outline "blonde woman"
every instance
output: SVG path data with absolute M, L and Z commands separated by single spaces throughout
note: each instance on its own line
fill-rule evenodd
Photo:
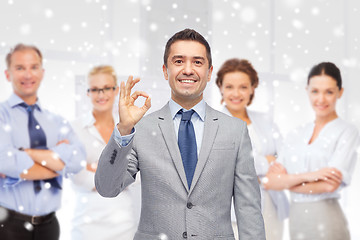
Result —
M 220 90 L 222 97 L 222 101 L 224 104 L 222 111 L 227 114 L 241 119 L 246 122 L 253 148 L 254 160 L 256 171 L 259 179 L 263 178 L 266 174 L 270 164 L 276 160 L 276 156 L 279 150 L 281 143 L 281 139 L 277 127 L 268 115 L 261 113 L 248 110 L 247 108 L 251 103 L 254 97 L 255 89 L 258 85 L 259 81 L 257 73 L 249 61 L 237 59 L 228 59 L 221 67 L 217 73 L 216 83 Z M 288 204 L 287 199 L 284 193 L 280 191 L 266 191 L 261 187 L 263 216 L 265 225 L 266 237 L 267 240 L 281 240 L 283 233 L 283 220 L 287 217 L 288 211 Z M 236 231 L 235 217 L 232 210 L 232 219 L 234 228 Z
M 291 193 L 291 199 L 289 220 L 290 234 L 291 239 L 311 240 L 316 239 L 339 240 L 350 240 L 346 219 L 338 202 L 341 189 L 349 184 L 356 160 L 356 150 L 360 142 L 359 132 L 357 128 L 338 117 L 336 110 L 336 104 L 343 94 L 342 81 L 340 71 L 334 63 L 324 62 L 314 66 L 310 71 L 306 88 L 315 116 L 314 121 L 298 128 L 290 134 L 279 156 L 278 163 L 271 166 L 264 185 L 267 189 L 289 189 Z
M 99 195 L 95 189 L 94 178 L 98 160 L 103 149 L 106 145 L 110 138 L 117 119 L 114 122 L 113 111 L 114 101 L 119 91 L 116 74 L 114 70 L 111 66 L 96 66 L 88 73 L 88 89 L 87 94 L 91 101 L 92 106 L 92 110 L 89 114 L 73 123 L 73 128 L 86 147 L 87 157 L 86 169 L 72 177 L 72 181 L 76 196 L 76 207 L 72 224 L 71 238 L 75 240 L 83 240 L 99 239 L 99 235 L 102 240 L 108 239 L 109 240 L 116 239 L 129 240 L 133 238 L 136 229 L 131 191 L 127 190 L 115 198 L 104 198 Z

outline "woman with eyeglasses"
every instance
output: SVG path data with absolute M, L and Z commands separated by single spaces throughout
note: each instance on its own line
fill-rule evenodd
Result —
M 283 149 L 279 154 L 278 163 L 272 165 L 263 184 L 265 188 L 278 190 L 289 189 L 291 194 L 290 212 L 289 216 L 290 238 L 294 240 L 298 239 L 307 240 L 321 239 L 332 240 L 349 240 L 350 236 L 346 219 L 338 201 L 342 189 L 350 184 L 352 174 L 357 158 L 356 150 L 360 144 L 359 130 L 353 125 L 340 118 L 336 111 L 336 104 L 343 94 L 342 81 L 340 71 L 336 65 L 330 62 L 322 62 L 312 68 L 308 76 L 306 89 L 310 102 L 315 114 L 315 120 L 300 127 L 290 133 L 286 140 Z
M 131 190 L 128 189 L 115 198 L 104 198 L 99 195 L 95 189 L 94 178 L 98 160 L 103 149 L 106 145 L 110 138 L 116 122 L 113 116 L 113 108 L 114 102 L 119 91 L 116 74 L 114 70 L 111 66 L 97 66 L 92 68 L 88 75 L 88 89 L 87 94 L 91 101 L 92 107 L 92 111 L 82 118 L 77 120 L 72 124 L 75 131 L 85 146 L 87 154 L 86 164 L 86 168 L 76 175 L 72 177 L 73 188 L 76 195 L 76 201 L 74 215 L 72 221 L 71 239 L 76 240 L 85 240 L 98 239 L 107 240 L 117 239 L 128 240 L 133 239 L 136 228 Z

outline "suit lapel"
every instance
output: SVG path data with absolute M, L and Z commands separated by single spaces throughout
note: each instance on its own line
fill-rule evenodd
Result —
M 183 184 L 187 192 L 188 190 L 186 176 L 181 157 L 176 138 L 174 127 L 174 125 L 168 104 L 167 104 L 159 111 L 158 122 L 158 124 L 163 136 L 167 147 L 173 161 L 176 169 Z
M 189 193 L 190 195 L 195 186 L 202 172 L 211 151 L 216 135 L 218 128 L 218 117 L 216 116 L 216 112 L 206 104 L 206 112 L 204 130 L 202 142 L 200 151 L 197 164 Z

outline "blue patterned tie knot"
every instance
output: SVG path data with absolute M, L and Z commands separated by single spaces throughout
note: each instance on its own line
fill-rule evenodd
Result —
M 47 144 L 46 137 L 45 133 L 40 126 L 34 115 L 34 109 L 39 107 L 36 104 L 32 105 L 28 105 L 25 103 L 21 103 L 20 106 L 24 107 L 28 113 L 29 118 L 28 119 L 28 126 L 30 141 L 30 148 L 37 149 L 47 149 Z
M 182 115 L 182 116 L 179 128 L 178 137 L 178 143 L 185 172 L 189 189 L 190 189 L 197 162 L 197 147 L 195 134 L 193 125 L 191 121 L 192 116 L 195 111 L 194 110 L 186 111 L 180 110 L 178 113 Z
M 195 112 L 194 110 L 190 110 L 185 112 L 182 110 L 181 110 L 178 112 L 182 115 L 181 120 L 182 121 L 187 121 L 191 120 L 191 118 L 194 112 Z

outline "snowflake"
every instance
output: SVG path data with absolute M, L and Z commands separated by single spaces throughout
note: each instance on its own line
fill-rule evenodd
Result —
M 0 222 L 3 222 L 6 218 L 7 220 L 8 215 L 8 211 L 4 208 L 0 207 Z
M 25 221 L 24 226 L 28 231 L 33 231 L 34 227 L 31 223 L 27 222 L 26 223 Z
M 274 87 L 278 87 L 280 84 L 281 83 L 277 80 L 273 80 L 273 82 L 272 82 Z
M 303 27 L 303 23 L 299 20 L 295 19 L 292 21 L 292 25 L 297 29 L 302 29 Z
M 27 35 L 31 33 L 31 25 L 29 24 L 24 24 L 22 25 L 21 25 L 20 29 L 20 33 L 23 35 Z
M 162 240 L 168 240 L 169 239 L 167 235 L 163 233 L 160 233 L 159 235 L 159 239 Z
M 62 27 L 63 32 L 69 32 L 71 28 L 72 27 L 68 24 L 63 24 Z
M 154 32 L 158 30 L 158 25 L 155 23 L 151 23 L 149 27 L 152 32 Z
M 44 185 L 45 189 L 50 189 L 51 188 L 51 184 L 48 182 L 47 181 Z
M 45 9 L 44 12 L 46 18 L 52 18 L 54 14 L 52 10 L 50 9 Z
M 319 15 L 320 11 L 318 7 L 313 7 L 311 10 L 312 15 L 316 16 Z
M 344 30 L 342 25 L 340 26 L 338 26 L 333 29 L 333 32 L 334 36 L 339 37 L 343 37 L 344 35 Z
M 241 15 L 241 19 L 245 22 L 250 23 L 254 21 L 255 20 L 257 16 L 256 17 L 256 12 L 254 8 L 250 7 L 246 7 L 242 10 Z

